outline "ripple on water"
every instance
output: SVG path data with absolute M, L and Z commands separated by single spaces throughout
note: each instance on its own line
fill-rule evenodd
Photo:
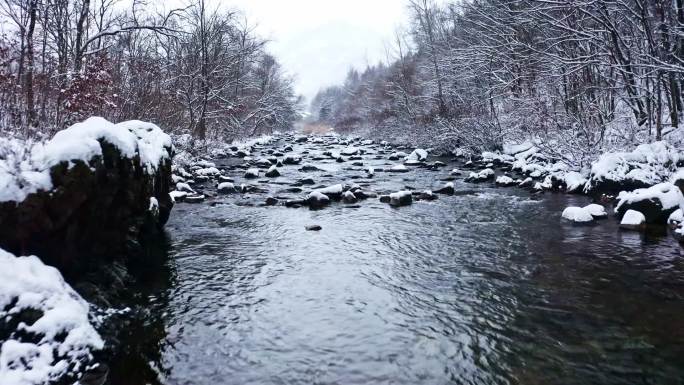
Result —
M 584 384 L 677 383 L 684 375 L 684 277 L 680 247 L 668 238 L 651 239 L 638 234 L 619 232 L 614 221 L 608 219 L 594 226 L 577 227 L 559 220 L 561 211 L 566 205 L 586 203 L 585 198 L 557 195 L 534 197 L 517 189 L 495 189 L 485 185 L 475 186 L 456 181 L 457 194 L 395 210 L 374 200 L 363 202 L 358 209 L 336 204 L 324 210 L 249 207 L 226 203 L 214 207 L 178 205 L 168 226 L 173 241 L 171 260 L 176 276 L 164 308 L 167 333 L 162 356 L 166 384 Z M 402 176 L 377 174 L 373 186 L 382 193 L 407 187 L 438 187 L 437 173 L 413 171 Z M 317 182 L 330 185 L 337 180 L 317 174 Z M 305 225 L 321 224 L 322 232 L 306 232 Z M 330 172 L 341 170 L 337 164 L 326 164 Z M 297 175 L 296 170 L 284 170 L 284 175 Z

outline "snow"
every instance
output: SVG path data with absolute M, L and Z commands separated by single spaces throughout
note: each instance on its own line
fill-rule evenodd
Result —
M 138 121 L 130 121 L 114 124 L 100 117 L 93 117 L 59 132 L 45 144 L 22 143 L 6 139 L 0 142 L 0 146 L 10 154 L 0 158 L 0 202 L 12 201 L 21 202 L 30 194 L 51 189 L 50 168 L 62 162 L 82 161 L 87 162 L 96 156 L 102 156 L 102 150 L 99 140 L 104 140 L 113 145 L 127 158 L 134 159 L 138 156 L 140 165 L 149 173 L 153 173 L 162 160 L 171 157 L 172 145 L 171 138 L 154 124 Z M 18 153 L 19 147 L 28 147 L 28 153 Z
M 621 225 L 626 226 L 639 226 L 645 223 L 646 219 L 644 215 L 638 211 L 632 210 L 628 210 L 622 218 Z
M 169 195 L 174 203 L 177 199 L 181 199 L 186 197 L 189 193 L 184 191 L 180 191 L 174 190 L 169 193 Z
M 684 223 L 684 213 L 682 209 L 681 208 L 676 210 L 669 216 L 668 220 L 668 224 L 672 225 Z
M 428 152 L 426 150 L 422 149 L 415 149 L 412 153 L 405 158 L 406 161 L 418 161 L 420 162 L 426 160 L 428 156 Z
M 217 168 L 213 167 L 207 167 L 209 168 L 204 168 L 196 170 L 195 173 L 196 174 L 200 176 L 215 176 L 220 174 L 221 172 Z
M 534 147 L 534 143 L 527 141 L 526 142 L 519 144 L 504 144 L 504 153 L 508 155 L 513 155 L 527 151 Z
M 338 184 L 324 188 L 314 191 L 316 192 L 327 195 L 338 195 L 342 194 L 344 189 L 342 184 Z
M 590 222 L 594 220 L 590 210 L 585 207 L 567 207 L 562 214 L 562 218 L 569 220 L 576 223 L 585 223 Z
M 403 190 L 405 191 L 401 191 L 393 193 L 389 195 L 390 199 L 390 205 L 394 206 L 398 206 L 410 204 L 412 203 L 412 195 L 410 191 Z
M 148 211 L 149 211 L 155 214 L 155 215 L 159 213 L 159 204 L 158 200 L 154 197 L 150 197 L 149 201 L 150 203 L 149 204 Z
M 584 207 L 584 209 L 588 211 L 594 218 L 602 218 L 607 217 L 607 213 L 604 206 L 597 204 L 591 204 Z
M 640 145 L 633 152 L 620 152 L 606 153 L 600 156 L 598 160 L 592 164 L 590 182 L 607 181 L 619 182 L 625 180 L 632 180 L 640 182 L 646 185 L 653 185 L 666 181 L 674 171 L 675 164 L 683 158 L 679 151 L 664 141 Z
M 307 200 L 311 201 L 312 200 L 316 202 L 327 202 L 330 200 L 328 196 L 323 193 L 319 190 L 315 190 L 308 194 L 307 199 Z
M 190 186 L 189 184 L 180 182 L 176 184 L 176 190 L 184 192 L 193 193 L 194 193 L 194 191 Z
M 408 171 L 407 167 L 406 166 L 402 164 L 397 164 L 399 165 L 395 165 L 389 169 L 391 170 L 389 171 L 396 172 L 403 172 Z
M 65 281 L 56 269 L 45 265 L 36 256 L 16 257 L 0 248 L 0 318 L 7 322 L 22 311 L 29 309 L 40 310 L 41 316 L 30 325 L 22 322 L 6 341 L 0 341 L 0 385 L 31 385 L 44 384 L 66 376 L 77 376 L 92 359 L 92 351 L 102 349 L 105 344 L 88 320 L 89 306 Z M 35 334 L 38 338 L 22 338 L 26 333 Z
M 656 200 L 660 202 L 663 210 L 669 210 L 684 203 L 684 197 L 680 189 L 676 186 L 668 182 L 664 182 L 648 188 L 635 190 L 631 192 L 621 192 L 618 196 L 618 203 L 615 210 L 619 210 L 622 205 L 629 204 L 645 200 Z
M 479 181 L 486 180 L 493 177 L 495 174 L 494 170 L 488 168 L 478 172 L 472 172 L 467 179 L 472 180 Z
M 245 176 L 247 178 L 258 178 L 259 176 L 259 170 L 255 168 L 251 168 L 247 170 L 246 169 Z
M 510 185 L 516 182 L 509 176 L 502 175 L 497 178 L 495 182 L 496 184 L 505 185 Z
M 586 183 L 587 180 L 578 172 L 572 171 L 564 174 L 563 178 L 566 185 L 566 192 L 572 193 L 570 192 L 580 191 Z
M 222 182 L 217 185 L 217 190 L 220 192 L 231 192 L 236 191 L 235 186 L 233 183 L 229 182 Z
M 359 153 L 359 149 L 355 147 L 348 147 L 342 150 L 341 149 L 341 154 L 347 156 L 356 155 Z

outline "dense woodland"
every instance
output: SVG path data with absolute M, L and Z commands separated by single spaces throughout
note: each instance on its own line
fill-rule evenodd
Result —
M 214 138 L 228 139 L 289 128 L 299 116 L 299 101 L 293 90 L 293 80 L 285 74 L 277 60 L 265 50 L 266 41 L 256 35 L 252 24 L 236 10 L 209 7 L 203 0 L 193 0 L 179 9 L 154 9 L 168 5 L 164 2 L 105 0 L 0 0 L 0 17 L 3 27 L 0 33 L 0 129 L 8 134 L 33 138 L 48 135 L 88 116 L 97 115 L 116 121 L 135 119 L 151 121 L 177 134 L 190 134 L 195 139 Z
M 321 91 L 311 103 L 315 118 L 333 126 L 339 131 L 364 129 L 381 137 L 447 147 L 462 146 L 480 150 L 500 148 L 505 141 L 534 137 L 550 152 L 574 164 L 581 163 L 598 151 L 646 140 L 657 140 L 682 123 L 684 76 L 684 0 L 477 0 L 455 1 L 439 6 L 428 0 L 410 0 L 411 28 L 405 33 L 398 33 L 386 63 L 371 67 L 364 71 L 350 70 L 344 84 Z

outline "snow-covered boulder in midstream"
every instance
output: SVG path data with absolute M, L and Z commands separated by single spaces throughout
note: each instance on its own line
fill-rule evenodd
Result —
M 0 160 L 0 246 L 13 253 L 25 252 L 38 255 L 47 263 L 63 269 L 77 270 L 85 264 L 96 264 L 99 258 L 132 255 L 139 251 L 139 240 L 150 233 L 158 233 L 168 218 L 173 202 L 169 192 L 172 185 L 171 168 L 173 149 L 171 138 L 154 124 L 136 121 L 113 124 L 102 118 L 91 118 L 59 132 L 48 142 L 26 148 L 1 145 L 9 153 Z M 149 211 L 149 203 L 152 196 L 158 201 L 158 210 Z
M 588 223 L 593 222 L 594 218 L 591 213 L 591 211 L 584 207 L 567 207 L 562 214 L 562 218 L 571 221 L 575 223 Z
M 404 159 L 408 162 L 414 161 L 412 162 L 422 162 L 428 159 L 428 153 L 426 150 L 422 149 L 416 149 Z
M 585 192 L 593 194 L 616 194 L 621 191 L 628 191 L 652 186 L 667 181 L 676 170 L 681 167 L 684 160 L 684 154 L 678 149 L 663 141 L 639 145 L 633 152 L 613 152 L 603 154 L 597 161 L 592 164 L 590 176 L 585 188 Z
M 494 179 L 495 175 L 495 174 L 494 170 L 488 168 L 478 172 L 472 172 L 466 179 L 466 181 L 471 182 L 482 182 Z
M 411 205 L 413 201 L 412 194 L 410 191 L 398 191 L 400 192 L 393 193 L 389 195 L 389 204 L 394 207 L 397 207 Z
M 281 175 L 276 165 L 272 165 L 267 171 L 265 174 L 266 177 L 273 178 L 278 177 Z
M 615 209 L 616 213 L 620 216 L 624 215 L 629 210 L 635 210 L 641 212 L 645 217 L 648 224 L 665 224 L 669 216 L 684 203 L 684 196 L 678 187 L 668 182 L 664 182 L 648 188 L 639 189 L 629 192 L 621 192 L 618 196 L 618 202 Z
M 392 166 L 389 170 L 389 172 L 394 173 L 405 173 L 409 171 L 409 170 L 405 165 L 401 164 L 399 164 Z
M 93 353 L 103 348 L 104 342 L 89 321 L 89 305 L 66 283 L 58 270 L 45 264 L 35 256 L 16 257 L 0 248 L 0 385 L 75 384 L 87 370 L 97 364 L 94 360 Z
M 310 208 L 316 209 L 321 208 L 327 206 L 330 202 L 330 198 L 326 195 L 318 191 L 313 191 L 307 196 L 306 201 Z
M 622 229 L 639 231 L 644 229 L 646 225 L 646 218 L 641 212 L 634 210 L 627 210 L 623 216 L 621 220 L 620 226 Z
M 285 165 L 294 165 L 299 164 L 302 160 L 301 156 L 294 154 L 288 154 L 283 158 L 282 163 Z
M 505 175 L 504 175 L 497 177 L 495 183 L 500 186 L 507 187 L 513 186 L 518 184 L 520 182 L 518 182 L 510 177 Z

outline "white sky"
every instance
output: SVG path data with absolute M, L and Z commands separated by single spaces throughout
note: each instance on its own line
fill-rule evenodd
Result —
M 234 7 L 243 10 L 251 23 L 256 24 L 258 33 L 271 41 L 269 51 L 275 55 L 289 73 L 297 78 L 297 91 L 305 96 L 308 103 L 320 88 L 343 82 L 350 65 L 362 70 L 368 64 L 375 64 L 381 61 L 386 61 L 386 47 L 391 46 L 395 30 L 406 24 L 408 9 L 405 0 L 229 0 L 220 2 L 222 6 Z

